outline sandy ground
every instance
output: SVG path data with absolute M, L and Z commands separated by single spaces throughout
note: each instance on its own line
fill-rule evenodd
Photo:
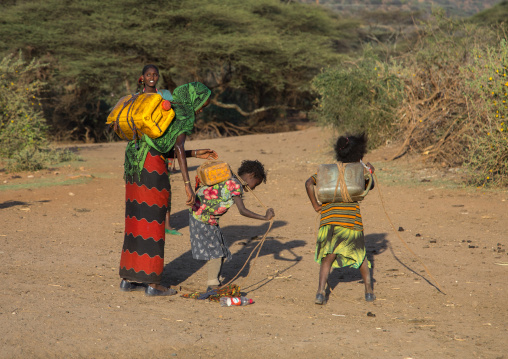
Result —
M 123 237 L 124 204 L 123 157 L 125 143 L 78 145 L 83 161 L 35 173 L 0 173 L 0 282 L 0 358 L 316 358 L 508 358 L 508 257 L 507 252 L 508 192 L 465 189 L 455 184 L 459 171 L 434 172 L 410 160 L 389 161 L 390 147 L 375 151 L 365 158 L 376 166 L 379 184 L 362 203 L 368 258 L 372 261 L 377 301 L 365 303 L 360 273 L 355 270 L 335 270 L 329 279 L 333 289 L 325 306 L 314 305 L 319 266 L 313 261 L 317 216 L 305 195 L 304 182 L 317 168 L 317 164 L 332 162 L 328 133 L 314 127 L 302 131 L 187 142 L 187 148 L 213 148 L 236 169 L 243 159 L 259 159 L 269 171 L 268 182 L 255 190 L 260 200 L 277 212 L 274 225 L 256 262 L 248 265 L 235 282 L 256 303 L 243 307 L 223 308 L 216 303 L 182 298 L 180 294 L 204 289 L 206 274 L 201 263 L 191 258 L 183 183 L 180 173 L 172 175 L 174 224 L 185 235 L 166 237 L 166 254 L 163 284 L 174 286 L 180 293 L 171 297 L 146 297 L 143 292 L 120 292 L 118 268 Z M 268 223 L 242 217 L 234 206 L 220 222 L 234 258 L 225 264 L 225 278 L 233 278 L 268 227 Z M 246 194 L 246 207 L 258 212 L 265 212 L 253 196 Z M 190 159 L 191 177 L 201 160 Z M 403 242 L 419 257 L 414 257 Z M 388 216 L 397 230 L 393 230 Z

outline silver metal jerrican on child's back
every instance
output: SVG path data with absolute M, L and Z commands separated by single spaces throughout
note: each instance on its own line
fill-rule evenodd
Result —
M 345 201 L 341 194 L 341 188 L 339 178 L 339 168 L 336 162 L 333 164 L 323 164 L 318 167 L 317 175 L 316 192 L 317 199 L 322 203 L 339 202 Z M 359 162 L 355 162 L 345 164 L 344 176 L 346 187 L 352 201 L 361 201 L 367 194 L 370 189 L 372 182 L 372 177 L 369 173 L 365 174 L 363 165 Z M 365 184 L 366 174 L 369 181 L 367 185 Z

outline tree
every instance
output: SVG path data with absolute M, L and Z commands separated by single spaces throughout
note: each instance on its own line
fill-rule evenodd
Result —
M 188 81 L 201 81 L 213 89 L 216 103 L 236 104 L 246 113 L 252 113 L 258 108 L 309 110 L 315 97 L 309 82 L 322 68 L 340 61 L 339 51 L 353 50 L 357 42 L 359 22 L 343 19 L 321 8 L 293 2 L 288 4 L 275 0 L 222 0 L 152 1 L 141 5 L 135 0 L 88 1 L 56 0 L 39 1 L 27 0 L 4 8 L 0 16 L 0 37 L 13 40 L 0 46 L 0 53 L 4 54 L 21 49 L 29 57 L 38 56 L 50 65 L 47 78 L 51 97 L 43 102 L 46 116 L 53 127 L 60 130 L 60 135 L 87 140 L 99 140 L 108 138 L 103 125 L 110 107 L 123 95 L 136 89 L 136 81 L 144 64 L 153 63 L 159 65 L 164 82 L 162 86 L 171 89 Z M 209 114 L 209 119 L 218 118 L 238 122 L 246 119 L 235 110 L 222 110 L 216 107 Z M 273 121 L 273 111 L 258 112 L 250 119 Z

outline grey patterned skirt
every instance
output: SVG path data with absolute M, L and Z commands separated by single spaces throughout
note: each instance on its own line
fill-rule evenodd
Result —
M 225 240 L 219 226 L 207 224 L 195 219 L 189 211 L 189 221 L 190 239 L 193 258 L 199 260 L 209 260 L 224 257 L 231 259 L 231 253 L 225 244 Z

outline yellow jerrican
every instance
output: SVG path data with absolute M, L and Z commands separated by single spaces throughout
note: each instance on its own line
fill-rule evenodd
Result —
M 113 127 L 119 137 L 129 141 L 140 137 L 144 134 L 151 138 L 157 138 L 161 136 L 175 117 L 175 113 L 173 109 L 166 110 L 161 106 L 164 100 L 161 95 L 154 93 L 142 93 L 122 97 L 114 107 L 107 119 L 106 124 Z

